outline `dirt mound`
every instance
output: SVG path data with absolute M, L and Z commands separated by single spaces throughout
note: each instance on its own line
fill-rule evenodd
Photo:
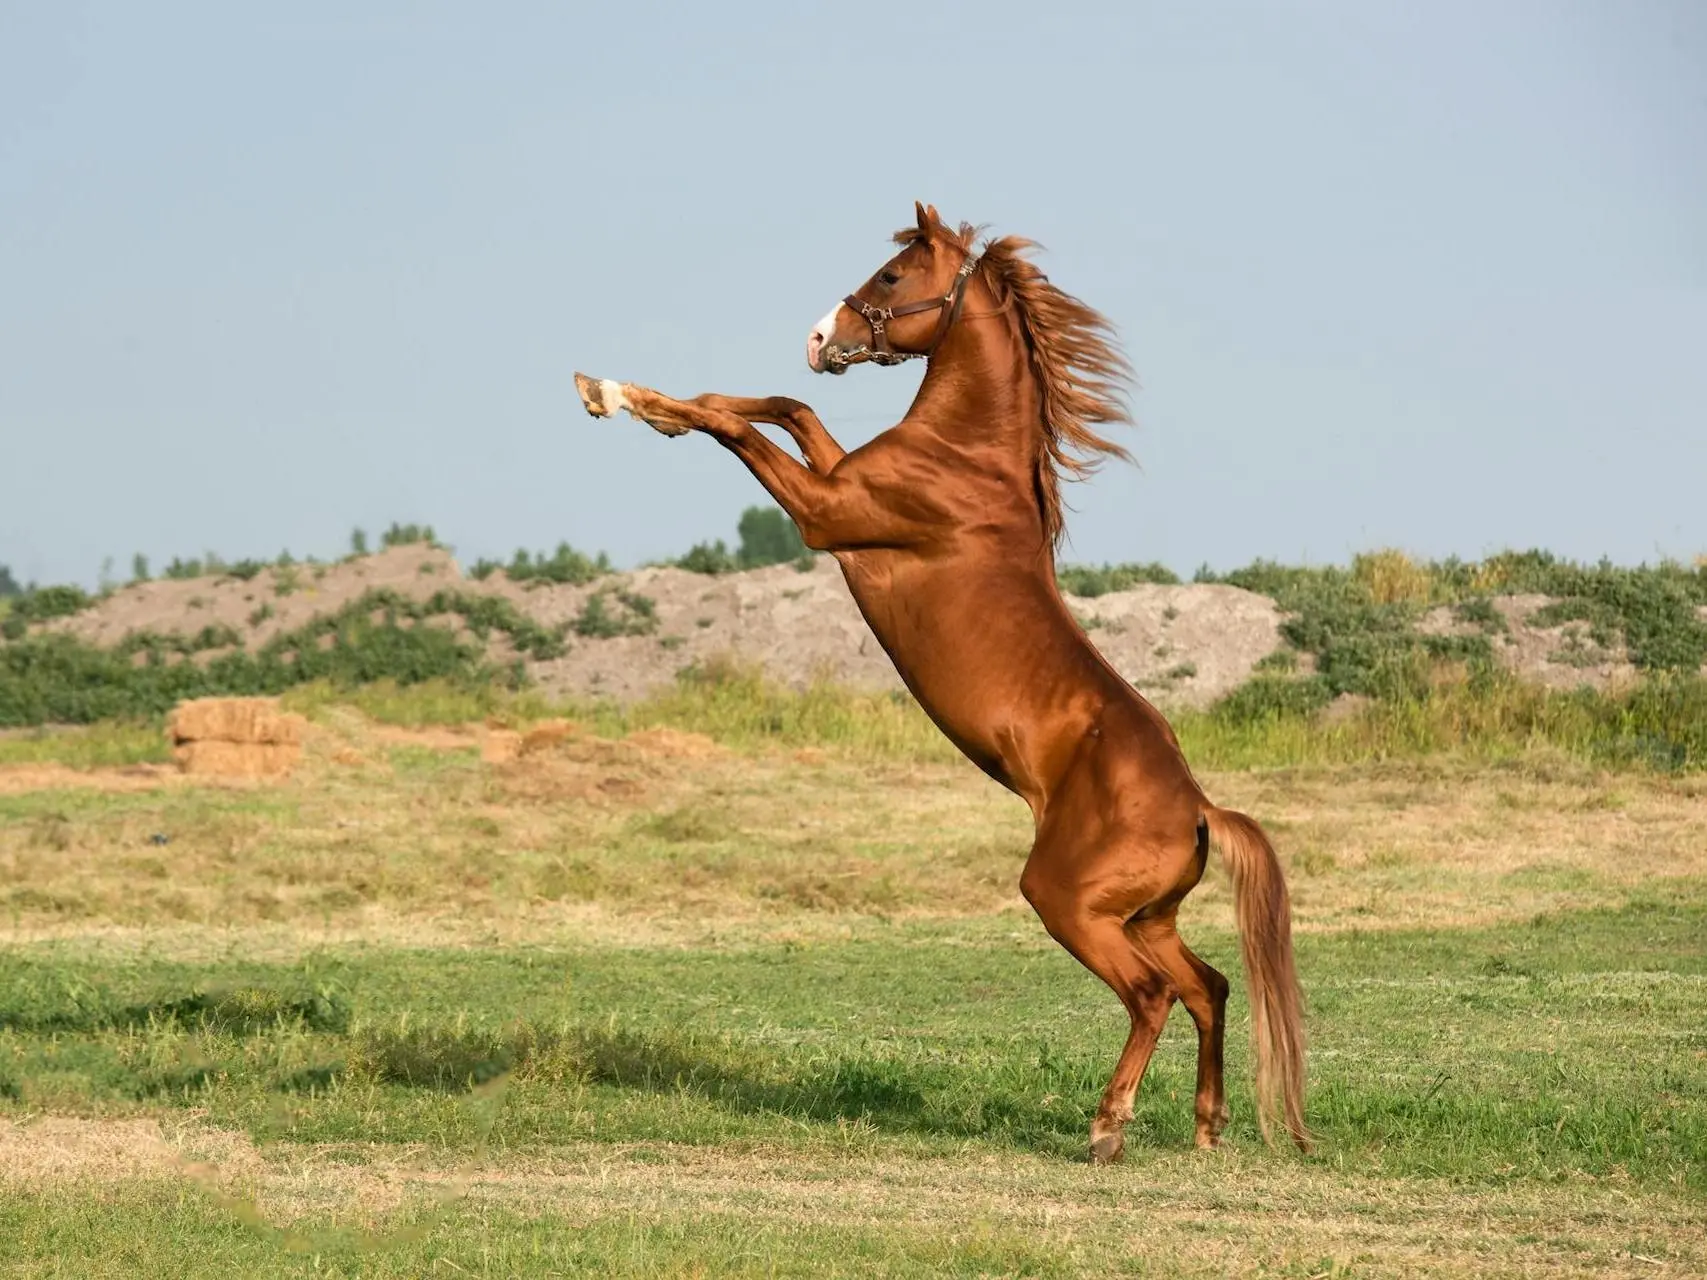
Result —
M 100 646 L 112 646 L 137 631 L 191 637 L 211 626 L 235 631 L 246 649 L 256 649 L 281 632 L 295 630 L 318 616 L 333 613 L 373 589 L 385 588 L 412 599 L 425 600 L 441 588 L 462 584 L 460 570 L 448 551 L 423 545 L 407 545 L 334 564 L 266 567 L 247 579 L 227 574 L 190 579 L 163 579 L 123 587 L 77 615 L 55 621 L 48 626 Z
M 668 568 L 644 569 L 583 588 L 517 592 L 516 603 L 544 621 L 573 617 L 595 591 L 633 593 L 651 601 L 655 623 L 647 634 L 572 640 L 566 656 L 530 666 L 546 692 L 561 696 L 605 695 L 626 702 L 672 684 L 680 670 L 731 656 L 760 666 L 773 678 L 798 689 L 821 677 L 851 688 L 887 692 L 904 688 L 890 661 L 863 620 L 833 559 L 820 556 L 807 572 L 788 564 L 716 578 Z M 1145 586 L 1088 600 L 1068 599 L 1093 641 L 1120 673 L 1152 699 L 1169 706 L 1203 706 L 1243 683 L 1257 663 L 1279 646 L 1279 612 L 1269 599 L 1228 586 Z
M 1487 635 L 1496 659 L 1519 678 L 1554 689 L 1567 690 L 1585 685 L 1602 691 L 1634 682 L 1638 675 L 1623 643 L 1601 644 L 1590 625 L 1580 620 L 1549 624 L 1537 619 L 1538 613 L 1553 602 L 1546 595 L 1497 596 L 1490 601 L 1498 620 L 1490 625 L 1461 619 L 1450 606 L 1433 609 L 1418 623 L 1421 633 L 1437 635 Z
M 1090 599 L 1068 597 L 1068 604 L 1096 646 L 1122 676 L 1159 705 L 1204 706 L 1248 681 L 1256 664 L 1280 646 L 1280 612 L 1272 600 L 1235 587 L 1220 585 L 1144 585 Z
M 46 624 L 97 645 L 113 645 L 136 631 L 195 638 L 210 628 L 228 628 L 248 651 L 354 602 L 376 587 L 421 603 L 448 587 L 466 596 L 501 598 L 544 627 L 563 630 L 568 652 L 552 660 L 525 659 L 528 672 L 549 696 L 636 700 L 673 684 L 684 669 L 734 657 L 797 689 L 821 677 L 858 690 L 900 691 L 901 681 L 860 615 L 832 558 L 820 556 L 804 571 L 790 564 L 714 577 L 663 567 L 609 575 L 582 586 L 512 581 L 500 570 L 483 579 L 466 579 L 448 551 L 412 544 L 333 564 L 265 568 L 249 578 L 227 576 L 149 582 L 118 590 L 77 615 Z M 1279 614 L 1271 600 L 1229 586 L 1142 586 L 1090 600 L 1068 599 L 1077 617 L 1116 669 L 1152 699 L 1169 706 L 1203 706 L 1240 684 L 1279 643 Z M 487 658 L 506 663 L 517 656 L 501 631 L 487 639 Z M 496 732 L 480 745 L 495 756 L 513 755 L 521 747 Z M 449 615 L 431 621 L 471 638 L 462 618 Z M 235 741 L 199 730 L 185 735 L 198 740 Z M 204 650 L 195 660 L 204 661 L 224 650 Z
M 183 773 L 227 777 L 262 778 L 287 776 L 299 761 L 306 722 L 302 717 L 282 712 L 276 698 L 203 698 L 180 703 L 169 716 L 167 731 L 173 743 L 173 755 Z

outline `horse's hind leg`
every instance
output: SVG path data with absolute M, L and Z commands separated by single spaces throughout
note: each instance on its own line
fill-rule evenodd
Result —
M 1053 937 L 1115 992 L 1129 1012 L 1130 1032 L 1091 1126 L 1091 1159 L 1100 1164 L 1120 1160 L 1124 1149 L 1124 1128 L 1133 1115 L 1135 1097 L 1177 992 L 1167 972 L 1128 927 L 1128 920 L 1155 897 L 1145 885 L 1129 882 L 1111 887 L 1103 877 L 1083 874 L 1096 868 L 1076 867 L 1077 874 L 1063 883 L 1044 847 L 1035 848 L 1021 881 L 1022 890 Z M 1135 859 L 1117 856 L 1096 859 L 1099 864 L 1130 866 Z
M 1228 979 L 1189 950 L 1177 933 L 1176 923 L 1171 914 L 1166 920 L 1143 921 L 1133 927 L 1148 930 L 1147 948 L 1163 966 L 1197 1027 L 1199 1044 L 1195 1107 L 1195 1142 L 1201 1148 L 1215 1147 L 1228 1119 L 1224 1085 L 1225 1010 L 1229 988 Z

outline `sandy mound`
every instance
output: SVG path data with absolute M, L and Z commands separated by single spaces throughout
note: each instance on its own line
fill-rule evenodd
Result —
M 568 652 L 558 659 L 526 662 L 529 672 L 548 695 L 634 700 L 671 685 L 684 668 L 733 656 L 796 688 L 822 677 L 859 690 L 896 691 L 903 686 L 859 613 L 832 558 L 820 555 L 805 572 L 790 564 L 716 577 L 663 567 L 606 576 L 583 586 L 512 582 L 499 570 L 483 580 L 465 579 L 447 551 L 406 545 L 338 564 L 263 570 L 248 580 L 228 576 L 146 583 L 120 589 L 80 614 L 46 625 L 105 646 L 138 631 L 195 636 L 209 626 L 228 627 L 250 651 L 380 587 L 420 602 L 447 588 L 469 595 L 500 597 L 543 626 L 565 629 Z M 1110 662 L 1148 696 L 1165 705 L 1204 705 L 1243 682 L 1257 662 L 1278 646 L 1278 613 L 1270 600 L 1230 586 L 1147 586 L 1070 604 Z M 487 656 L 502 663 L 515 656 L 501 632 L 492 633 Z M 629 624 L 629 634 L 600 634 L 624 628 L 589 626 L 590 610 Z M 641 597 L 650 605 L 651 619 L 634 614 L 623 598 Z M 468 634 L 459 617 L 448 614 L 432 622 Z
M 97 645 L 112 646 L 136 631 L 193 636 L 210 626 L 231 628 L 253 650 L 280 633 L 297 629 L 318 616 L 335 612 L 371 589 L 386 588 L 413 599 L 425 599 L 443 588 L 461 586 L 460 571 L 448 551 L 410 544 L 337 564 L 265 568 L 248 580 L 227 575 L 178 580 L 162 579 L 121 588 L 88 610 L 48 625 Z
M 547 692 L 561 696 L 606 695 L 626 702 L 672 684 L 681 669 L 730 656 L 762 666 L 771 677 L 800 689 L 820 677 L 848 687 L 872 691 L 900 691 L 903 687 L 890 661 L 862 619 L 834 560 L 821 556 L 806 573 L 789 564 L 715 578 L 674 569 L 646 569 L 611 580 L 614 588 L 643 595 L 653 602 L 657 627 L 649 634 L 593 640 L 572 638 L 569 654 L 531 667 Z M 1230 586 L 1145 586 L 1088 600 L 1068 599 L 1093 641 L 1117 669 L 1149 697 L 1169 706 L 1204 706 L 1246 680 L 1257 662 L 1278 647 L 1280 614 L 1269 599 Z M 530 612 L 568 602 L 566 589 L 518 599 Z M 574 589 L 580 602 L 596 587 Z
M 1535 622 L 1535 615 L 1553 601 L 1541 594 L 1495 597 L 1491 603 L 1503 621 L 1503 629 L 1488 635 L 1496 659 L 1519 678 L 1554 689 L 1566 690 L 1585 685 L 1602 691 L 1636 681 L 1637 673 L 1622 642 L 1606 647 L 1595 641 L 1587 623 L 1572 620 L 1551 627 Z M 1432 610 L 1420 621 L 1418 629 L 1428 635 L 1471 635 L 1488 634 L 1479 625 L 1460 620 L 1450 606 Z
M 1272 600 L 1229 585 L 1147 585 L 1091 599 L 1068 597 L 1068 603 L 1098 649 L 1124 678 L 1159 705 L 1204 706 L 1248 681 L 1256 664 L 1280 646 L 1281 613 Z

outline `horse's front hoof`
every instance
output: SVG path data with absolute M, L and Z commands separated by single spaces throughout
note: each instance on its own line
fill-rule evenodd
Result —
M 594 380 L 578 372 L 574 376 L 575 384 L 587 411 L 591 416 L 603 418 L 612 416 L 619 410 L 627 407 L 620 384 L 610 380 Z
M 1092 1163 L 1099 1166 L 1117 1163 L 1123 1158 L 1124 1148 L 1123 1135 L 1117 1132 L 1093 1138 L 1090 1148 L 1090 1158 Z

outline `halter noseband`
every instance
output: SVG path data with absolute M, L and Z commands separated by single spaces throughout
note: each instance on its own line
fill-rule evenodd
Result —
M 872 334 L 871 345 L 836 351 L 827 361 L 832 368 L 843 369 L 854 363 L 868 362 L 883 366 L 893 366 L 912 359 L 928 358 L 942 342 L 961 309 L 968 280 L 981 261 L 979 256 L 969 254 L 957 273 L 948 293 L 941 297 L 889 308 L 877 307 L 850 294 L 842 301 L 869 324 Z M 886 325 L 895 318 L 932 311 L 940 310 L 942 314 L 937 330 L 928 348 L 922 352 L 896 352 L 888 346 Z

